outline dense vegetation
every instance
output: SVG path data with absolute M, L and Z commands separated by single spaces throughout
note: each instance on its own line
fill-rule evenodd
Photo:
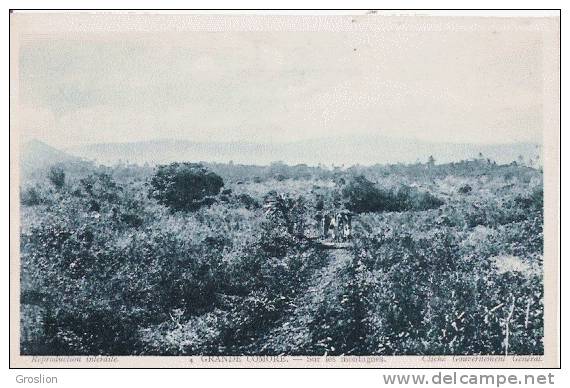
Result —
M 72 161 L 24 177 L 21 195 L 21 250 L 22 354 L 143 354 L 180 355 L 213 354 L 384 354 L 543 354 L 543 288 L 542 265 L 543 243 L 542 172 L 515 164 L 500 166 L 483 159 L 443 165 L 425 164 L 338 168 L 290 166 L 278 162 L 266 167 L 225 164 L 178 164 L 156 167 L 121 164 L 113 168 Z M 352 246 L 346 249 L 326 250 L 315 244 L 321 212 L 345 208 L 355 213 Z

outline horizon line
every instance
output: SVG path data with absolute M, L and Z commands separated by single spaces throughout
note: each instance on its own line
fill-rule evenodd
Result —
M 407 137 L 397 137 L 381 135 L 366 134 L 368 135 L 343 135 L 327 137 L 317 137 L 301 140 L 297 140 L 273 142 L 233 141 L 204 141 L 181 138 L 157 138 L 141 140 L 113 142 L 93 142 L 69 145 L 61 147 L 52 145 L 50 142 L 36 138 L 34 138 L 21 142 L 21 145 L 37 142 L 42 143 L 53 148 L 64 150 L 79 147 L 109 145 L 125 145 L 141 143 L 166 142 L 188 142 L 196 144 L 205 144 L 233 145 L 237 144 L 248 145 L 291 145 L 315 141 L 354 138 L 362 137 L 367 138 L 374 137 L 381 139 L 397 140 L 406 142 L 413 141 L 426 144 L 451 145 L 467 145 L 490 146 L 519 145 L 530 145 L 543 146 L 542 141 L 523 141 L 501 142 L 490 143 L 474 142 L 455 142 L 451 141 L 439 142 L 432 141 Z

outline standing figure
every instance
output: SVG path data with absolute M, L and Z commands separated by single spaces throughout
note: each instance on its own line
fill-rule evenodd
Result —
M 327 239 L 329 234 L 330 218 L 331 217 L 327 214 L 324 214 L 321 221 L 322 223 L 322 235 L 323 239 Z
M 337 236 L 337 220 L 334 214 L 333 216 L 329 216 L 330 221 L 329 224 L 329 231 L 331 235 L 331 237 L 333 241 L 336 240 Z
M 343 231 L 343 236 L 344 240 L 349 240 L 351 237 L 351 218 L 352 218 L 350 213 L 344 213 L 343 215 L 345 219 Z
M 342 241 L 344 237 L 343 234 L 344 227 L 345 223 L 344 221 L 345 221 L 342 213 L 336 213 L 335 217 L 337 221 L 336 222 L 337 229 L 336 240 L 338 241 Z

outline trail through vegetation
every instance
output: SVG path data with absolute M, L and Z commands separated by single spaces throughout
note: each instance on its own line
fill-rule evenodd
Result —
M 318 338 L 318 334 L 311 331 L 317 326 L 321 327 L 320 334 L 326 334 L 328 328 L 333 326 L 335 322 L 328 322 L 325 317 L 319 317 L 319 313 L 327 299 L 342 301 L 343 286 L 346 276 L 346 268 L 352 265 L 353 258 L 346 249 L 332 249 L 327 251 L 328 261 L 325 266 L 315 270 L 305 290 L 301 291 L 298 297 L 289 303 L 289 308 L 285 312 L 282 320 L 276 323 L 276 327 L 260 340 L 262 352 L 267 352 L 273 354 L 306 354 L 309 349 L 304 348 L 307 343 L 315 343 L 322 346 L 322 352 L 326 354 L 328 337 Z

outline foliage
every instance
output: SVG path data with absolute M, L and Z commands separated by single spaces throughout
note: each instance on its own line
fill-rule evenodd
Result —
M 51 167 L 48 174 L 48 178 L 53 185 L 58 189 L 60 189 L 64 186 L 65 182 L 65 173 L 62 167 L 60 166 L 55 166 Z
M 222 178 L 216 174 L 209 171 L 200 164 L 188 163 L 172 163 L 172 164 L 159 166 L 156 173 L 151 181 L 152 190 L 150 195 L 161 203 L 175 210 L 195 210 L 204 205 L 211 205 L 212 201 L 209 197 L 219 193 L 224 184 Z
M 394 191 L 378 189 L 375 184 L 367 179 L 363 176 L 356 176 L 347 184 L 342 188 L 342 193 L 347 202 L 347 208 L 352 211 L 359 213 L 368 212 L 395 211 L 402 212 L 402 211 L 425 210 L 436 208 L 443 205 L 443 201 L 437 198 L 428 192 L 421 192 L 409 186 L 404 185 Z
M 521 166 L 502 166 L 482 161 L 467 161 L 453 164 L 421 164 L 330 169 L 277 163 L 267 167 L 213 164 L 206 166 L 183 163 L 156 168 L 121 164 L 113 167 L 69 163 L 61 166 L 65 174 L 65 185 L 54 186 L 48 169 L 23 182 L 21 201 L 21 249 L 22 353 L 27 354 L 235 355 L 252 354 L 388 354 L 543 354 L 543 193 L 541 172 Z M 353 219 L 353 245 L 350 249 L 322 250 L 312 240 L 319 229 L 318 214 L 346 207 L 358 213 Z
M 43 198 L 40 189 L 35 187 L 28 187 L 21 191 L 21 196 L 20 200 L 22 205 L 31 206 L 39 205 L 43 202 Z

